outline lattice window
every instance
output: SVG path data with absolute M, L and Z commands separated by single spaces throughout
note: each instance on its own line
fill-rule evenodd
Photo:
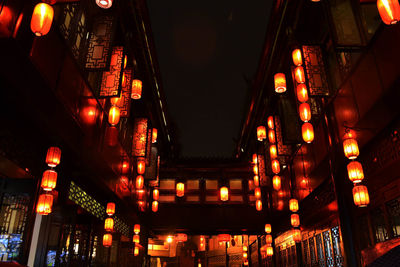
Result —
M 340 238 L 340 231 L 339 226 L 338 226 L 331 228 L 332 238 L 332 246 L 335 260 L 336 264 L 337 267 L 342 267 L 344 262 L 344 260 L 342 254 Z
M 64 39 L 68 40 L 69 38 L 72 27 L 73 22 L 78 10 L 78 4 L 74 3 L 72 4 L 66 4 L 63 8 L 61 13 L 60 24 L 59 26 L 61 34 L 63 35 Z
M 375 230 L 375 236 L 376 242 L 382 242 L 389 239 L 388 233 L 386 227 L 384 216 L 384 212 L 383 212 L 382 208 L 378 207 L 371 211 L 371 216 L 374 232 Z
M 391 225 L 391 229 L 393 234 L 393 237 L 397 237 L 400 236 L 400 198 L 389 201 L 389 202 L 386 203 L 386 205 L 390 221 Z
M 121 87 L 122 89 L 120 99 L 117 103 L 116 105 L 120 108 L 120 115 L 122 118 L 127 117 L 129 117 L 130 106 L 131 100 L 130 96 L 131 94 L 131 88 L 132 70 L 124 70 L 123 73 L 122 83 Z
M 128 237 L 130 232 L 129 231 L 129 226 L 120 219 L 117 217 L 114 218 L 115 225 L 115 229 L 127 237 Z
M 317 264 L 317 260 L 315 250 L 315 244 L 314 237 L 310 237 L 312 238 L 309 238 L 308 243 L 309 241 L 310 257 L 311 261 L 311 265 L 314 266 Z
M 328 267 L 332 267 L 335 266 L 334 259 L 332 251 L 331 241 L 330 232 L 328 229 L 327 231 L 323 232 L 323 238 L 325 250 L 325 253 L 326 263 Z
M 323 267 L 325 267 L 325 263 L 324 252 L 323 244 L 321 234 L 319 234 L 315 236 L 316 243 L 316 247 L 318 259 L 318 266 Z
M 308 81 L 308 85 L 310 96 L 329 96 L 329 90 L 325 68 L 321 48 L 318 46 L 302 46 L 305 64 L 305 70 L 307 75 Z
M 267 184 L 267 178 L 266 172 L 265 159 L 263 155 L 259 155 L 258 153 L 258 161 L 257 159 L 258 167 L 259 177 L 261 186 L 266 186 Z
M 309 265 L 310 264 L 309 259 L 310 259 L 309 255 L 309 251 L 308 240 L 304 240 L 302 243 L 303 253 L 303 262 L 305 265 Z
M 283 141 L 282 130 L 281 122 L 278 116 L 274 116 L 275 128 L 276 139 L 278 154 L 281 155 L 291 155 L 291 147 L 287 145 L 284 145 Z
M 147 134 L 148 122 L 146 118 L 137 118 L 136 120 L 135 118 L 134 131 L 133 135 L 132 152 L 133 156 L 138 157 L 144 157 L 146 156 L 146 152 Z
M 99 97 L 115 97 L 119 96 L 120 92 L 120 85 L 122 78 L 122 67 L 124 55 L 124 49 L 121 45 L 116 47 L 113 47 L 111 56 L 110 63 L 109 71 L 104 71 L 102 77 L 100 92 Z

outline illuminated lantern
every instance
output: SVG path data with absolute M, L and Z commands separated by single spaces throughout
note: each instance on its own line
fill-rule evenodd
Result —
M 349 179 L 354 183 L 359 183 L 364 179 L 364 175 L 362 166 L 360 162 L 356 161 L 352 161 L 347 165 L 348 175 Z
M 254 175 L 258 175 L 258 166 L 256 165 L 253 166 L 253 171 Z
M 274 120 L 273 116 L 269 116 L 267 119 L 267 124 L 269 129 L 274 129 Z
M 274 251 L 272 246 L 271 246 L 267 246 L 266 251 L 267 256 L 271 257 L 272 255 L 273 257 Z
M 303 103 L 299 105 L 299 114 L 300 118 L 303 122 L 307 122 L 311 120 L 311 112 L 310 105 L 307 103 Z
M 138 175 L 136 178 L 136 183 L 135 181 L 136 187 L 135 185 L 136 189 L 142 189 L 144 186 L 144 179 L 142 175 Z
M 295 71 L 295 79 L 297 83 L 305 83 L 305 79 L 304 68 L 301 66 L 297 66 L 299 67 L 296 67 L 294 71 Z
M 257 211 L 261 211 L 262 209 L 262 201 L 260 200 L 256 200 L 256 209 Z
M 138 256 L 139 254 L 139 247 L 137 246 L 135 246 L 134 251 L 134 256 Z
M 109 111 L 109 115 L 108 120 L 111 125 L 114 126 L 118 124 L 120 120 L 120 109 L 116 106 L 112 106 Z
M 159 200 L 159 191 L 156 187 L 156 189 L 153 189 L 153 200 Z
M 173 237 L 172 236 L 168 236 L 166 240 L 168 244 L 169 243 L 172 243 L 173 241 Z
M 137 173 L 141 175 L 145 173 L 145 164 L 146 166 L 145 159 L 143 158 L 138 158 L 137 165 Z
M 286 81 L 285 74 L 281 73 L 278 73 L 274 75 L 275 92 L 278 93 L 284 93 L 286 90 Z
M 303 177 L 300 182 L 300 187 L 303 189 L 307 189 L 309 185 L 309 178 L 305 177 Z
M 53 195 L 49 194 L 41 194 L 38 199 L 37 207 L 36 208 L 36 212 L 41 215 L 47 215 L 51 213 L 52 211 L 53 199 Z
M 291 214 L 291 225 L 294 227 L 298 227 L 300 224 L 300 219 L 298 214 Z
M 292 235 L 293 239 L 296 243 L 301 242 L 302 237 L 301 234 L 301 230 L 299 229 L 293 229 L 292 231 Z
M 275 159 L 276 160 L 272 160 L 271 165 L 272 168 L 272 172 L 276 174 L 279 174 L 280 170 L 280 165 L 279 161 Z
M 257 154 L 253 154 L 252 158 L 252 162 L 253 164 L 257 164 L 258 160 L 258 155 Z
M 229 242 L 230 240 L 230 235 L 228 234 L 219 234 L 218 237 L 218 241 L 221 242 Z
M 114 229 L 114 220 L 111 218 L 106 218 L 105 220 L 104 229 L 108 232 L 112 232 Z
M 184 183 L 177 183 L 176 186 L 176 195 L 179 197 L 183 197 L 184 195 L 184 190 L 185 186 Z
M 50 191 L 54 189 L 56 187 L 57 179 L 57 172 L 56 172 L 52 170 L 46 170 L 43 174 L 41 183 L 41 187 L 46 191 Z
M 313 127 L 311 123 L 310 123 L 307 122 L 302 125 L 302 136 L 303 140 L 307 143 L 311 143 L 314 139 L 314 131 Z
M 400 20 L 400 6 L 398 0 L 378 0 L 377 3 L 378 10 L 380 15 L 383 22 L 388 25 L 395 24 Z
M 123 161 L 121 165 L 121 172 L 122 174 L 126 174 L 129 170 L 129 162 L 125 161 Z
M 135 234 L 139 234 L 141 230 L 140 224 L 135 224 L 134 227 L 134 232 Z
M 292 57 L 294 65 L 299 66 L 301 66 L 303 64 L 302 59 L 302 54 L 300 49 L 294 49 L 292 53 Z
M 136 192 L 136 196 L 138 200 L 142 200 L 144 199 L 145 191 L 146 190 L 141 189 L 137 189 Z
M 245 260 L 243 264 L 245 265 L 243 266 L 248 266 L 249 264 L 248 260 Z
M 352 131 L 351 131 L 347 133 L 346 134 L 343 141 L 343 148 L 345 156 L 350 159 L 354 159 L 358 157 L 359 155 L 359 149 L 357 141 L 355 138 L 355 133 Z
M 152 131 L 152 143 L 156 143 L 157 142 L 158 132 L 157 128 L 153 128 Z
M 307 88 L 305 84 L 298 84 L 296 89 L 296 93 L 298 101 L 303 103 L 304 102 L 308 101 L 308 93 Z
M 186 242 L 187 240 L 187 235 L 183 233 L 179 233 L 178 235 L 177 233 L 176 240 L 178 242 Z
M 299 210 L 299 206 L 298 201 L 297 199 L 290 199 L 289 202 L 289 207 L 290 211 L 295 212 L 297 212 Z
M 106 247 L 110 247 L 112 244 L 112 235 L 110 234 L 104 234 L 103 237 L 103 246 Z
M 113 0 L 96 0 L 96 4 L 100 7 L 104 9 L 107 9 L 111 7 L 112 6 Z
M 133 236 L 133 240 L 131 240 L 135 243 L 140 243 L 140 235 L 138 234 L 134 234 Z
M 153 212 L 157 212 L 158 210 L 158 201 L 153 201 L 152 204 L 152 210 Z
M 261 126 L 257 127 L 257 140 L 259 141 L 263 141 L 266 137 L 266 128 L 264 126 Z
M 248 251 L 248 248 L 245 244 L 242 248 L 243 251 Z
M 369 199 L 369 195 L 367 187 L 363 185 L 355 185 L 352 191 L 353 195 L 353 199 L 356 206 L 361 207 L 365 207 L 369 204 L 370 200 Z
M 47 34 L 50 30 L 52 23 L 54 15 L 54 10 L 52 6 L 46 3 L 39 3 L 35 6 L 31 19 L 31 29 L 33 33 L 37 36 L 43 36 Z
M 247 252 L 243 252 L 243 258 L 247 259 L 248 256 Z
M 265 224 L 265 231 L 268 235 L 269 234 L 273 231 L 272 230 L 271 224 Z
M 257 186 L 254 190 L 254 194 L 256 199 L 260 199 L 261 197 L 261 189 L 258 187 Z
M 50 147 L 47 152 L 46 159 L 46 164 L 50 167 L 56 167 L 60 162 L 61 153 L 61 149 L 57 147 Z
M 131 98 L 134 99 L 139 99 L 141 98 L 142 90 L 142 81 L 135 79 L 132 82 L 132 89 Z
M 273 188 L 277 191 L 281 189 L 281 177 L 277 175 L 276 174 L 273 178 Z
M 145 211 L 146 205 L 144 204 L 147 204 L 143 201 L 141 200 L 137 202 L 138 206 L 138 207 L 142 212 Z M 142 190 L 142 193 L 144 193 L 144 190 Z
M 228 201 L 229 197 L 229 191 L 227 187 L 221 187 L 220 190 L 220 197 L 221 201 Z
M 273 241 L 272 235 L 268 234 L 265 236 L 265 239 L 267 244 L 271 244 Z
M 108 204 L 107 202 L 106 212 L 108 216 L 111 216 L 115 214 L 115 203 L 111 202 L 109 202 Z
M 270 158 L 272 159 L 276 159 L 277 157 L 277 149 L 276 145 L 270 145 L 269 149 L 270 153 Z
M 260 185 L 259 181 L 259 177 L 260 176 L 256 175 L 253 177 L 254 185 L 254 186 L 258 187 Z
M 268 138 L 270 143 L 275 143 L 276 141 L 275 134 L 274 130 L 270 129 L 268 132 Z

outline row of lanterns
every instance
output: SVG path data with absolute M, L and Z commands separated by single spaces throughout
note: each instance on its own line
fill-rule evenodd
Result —
M 299 204 L 297 199 L 293 198 L 289 200 L 289 210 L 292 212 L 291 217 L 291 224 L 293 228 L 292 231 L 293 240 L 296 242 L 301 242 L 301 231 L 299 227 L 300 227 L 300 218 L 298 213 L 297 213 L 299 209 Z
M 114 220 L 112 217 L 115 213 L 115 203 L 111 202 L 108 202 L 106 208 L 106 213 L 108 217 L 105 220 L 104 225 L 104 229 L 106 232 L 103 236 L 103 246 L 106 247 L 110 247 L 112 244 L 113 236 L 112 238 L 112 233 L 114 230 Z
M 272 244 L 273 243 L 273 239 L 271 233 L 272 233 L 272 229 L 271 224 L 265 224 L 265 229 L 266 237 L 265 235 L 266 241 L 266 255 L 269 257 L 273 256 L 274 252 Z
M 269 151 L 271 162 L 272 172 L 273 170 L 274 175 L 272 179 L 273 188 L 277 191 L 281 190 L 281 177 L 279 176 L 280 168 L 280 164 L 278 160 L 277 159 L 277 148 L 275 134 L 275 126 L 274 117 L 270 115 L 267 119 L 267 125 L 269 129 Z
M 255 206 L 257 211 L 261 211 L 262 209 L 262 202 L 261 197 L 262 199 L 260 184 L 259 178 L 258 163 L 259 162 L 257 154 L 253 154 L 252 158 L 253 170 L 253 175 L 254 173 L 253 179 L 255 187 L 254 190 L 254 196 L 256 200 Z

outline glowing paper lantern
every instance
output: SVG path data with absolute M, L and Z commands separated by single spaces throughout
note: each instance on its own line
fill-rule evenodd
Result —
M 139 234 L 141 230 L 140 224 L 135 224 L 134 227 L 134 232 L 135 234 Z
M 258 160 L 258 155 L 257 154 L 253 154 L 252 157 L 252 162 L 253 164 L 257 164 Z
M 258 187 L 257 186 L 254 190 L 254 194 L 256 199 L 260 199 L 261 197 L 261 189 Z
M 129 162 L 127 161 L 123 161 L 121 165 L 121 173 L 124 174 L 128 173 L 129 169 Z
M 311 143 L 314 139 L 314 131 L 313 127 L 311 123 L 310 123 L 307 122 L 302 125 L 302 136 L 303 140 L 307 143 Z
M 111 216 L 115 214 L 115 203 L 111 202 L 109 202 L 108 204 L 107 202 L 106 212 L 108 216 Z
M 355 138 L 355 134 L 353 131 L 349 131 L 349 132 L 345 134 L 343 142 L 343 148 L 345 156 L 350 159 L 354 159 L 358 157 L 359 155 L 359 149 L 357 141 Z
M 256 200 L 256 209 L 257 211 L 261 211 L 262 209 L 262 201 L 260 200 Z
M 298 201 L 297 199 L 290 199 L 289 202 L 289 207 L 290 211 L 295 212 L 297 212 L 299 210 L 299 206 Z
M 50 147 L 47 152 L 46 159 L 46 164 L 50 167 L 56 167 L 60 162 L 61 153 L 61 149 L 57 147 Z
M 139 247 L 137 246 L 135 246 L 134 251 L 134 256 L 138 256 L 139 254 Z
M 298 227 L 300 224 L 300 219 L 298 214 L 291 214 L 291 225 L 294 227 Z
M 270 154 L 270 158 L 272 159 L 276 159 L 277 157 L 277 149 L 276 145 L 270 145 L 269 150 Z
M 157 142 L 158 132 L 157 128 L 153 128 L 152 131 L 152 143 L 156 143 Z
M 265 239 L 267 244 L 271 244 L 273 241 L 272 235 L 268 234 L 265 236 Z
M 272 160 L 271 163 L 272 172 L 275 174 L 279 174 L 280 170 L 280 165 L 279 161 L 275 159 L 276 160 Z
M 173 241 L 173 237 L 172 236 L 168 236 L 166 240 L 168 244 L 169 243 L 172 243 Z
M 138 175 L 136 178 L 135 184 L 135 188 L 138 189 L 142 189 L 144 186 L 144 179 L 142 175 Z
M 111 218 L 106 218 L 105 221 L 104 225 L 104 229 L 108 232 L 112 232 L 114 229 L 114 220 Z
M 292 232 L 292 236 L 293 240 L 297 243 L 301 242 L 302 237 L 301 234 L 301 230 L 299 229 L 293 229 Z
M 158 201 L 153 201 L 152 204 L 152 210 L 153 212 L 157 212 L 158 210 L 158 205 L 159 205 Z
M 275 92 L 278 93 L 284 93 L 286 90 L 286 81 L 285 74 L 281 73 L 278 73 L 274 75 Z
M 273 184 L 273 188 L 277 191 L 281 189 L 281 177 L 277 175 L 273 176 L 273 181 L 272 179 Z
M 51 213 L 52 212 L 53 200 L 53 195 L 49 194 L 41 194 L 38 199 L 36 210 L 37 213 L 43 215 L 47 215 Z
M 144 158 L 138 158 L 137 163 L 137 173 L 141 175 L 145 173 L 145 169 L 146 163 Z
M 253 178 L 254 183 L 254 187 L 255 185 L 256 187 L 260 186 L 259 180 L 259 176 L 257 175 L 256 174 Z
M 364 174 L 362 166 L 360 162 L 356 161 L 352 161 L 347 165 L 348 175 L 349 179 L 354 183 L 360 183 L 364 178 Z
M 247 252 L 243 252 L 243 258 L 246 259 L 247 259 L 248 255 Z
M 271 224 L 265 224 L 265 231 L 268 235 L 269 234 L 273 231 L 272 230 Z
M 266 137 L 266 128 L 264 126 L 261 126 L 257 127 L 257 140 L 259 141 L 263 141 Z
M 267 256 L 271 257 L 272 255 L 273 257 L 274 251 L 272 246 L 271 246 L 267 246 L 266 251 Z
M 380 15 L 383 22 L 388 25 L 395 24 L 400 20 L 400 8 L 399 1 L 397 0 L 378 0 L 377 3 L 378 10 Z
M 112 106 L 109 111 L 108 122 L 109 120 L 110 125 L 114 126 L 118 124 L 120 120 L 120 109 L 116 106 Z
M 309 185 L 309 178 L 307 177 L 303 177 L 300 182 L 300 187 L 303 189 L 307 189 Z
M 310 105 L 307 103 L 303 103 L 299 105 L 299 114 L 300 118 L 303 122 L 307 122 L 311 120 L 311 112 Z
M 159 200 L 159 191 L 156 187 L 156 189 L 153 189 L 153 200 Z
M 221 201 L 228 201 L 229 197 L 229 191 L 227 187 L 221 187 L 220 190 L 220 197 Z
M 274 143 L 276 142 L 275 131 L 271 129 L 268 131 L 268 136 L 269 142 L 273 144 Z
M 292 57 L 294 65 L 297 66 L 301 66 L 303 63 L 301 50 L 299 49 L 294 49 L 292 53 Z
M 110 247 L 112 244 L 112 235 L 110 234 L 104 234 L 103 237 L 103 246 L 106 247 Z
M 256 165 L 253 166 L 253 171 L 254 175 L 258 175 L 258 166 Z
M 104 9 L 107 9 L 111 7 L 112 6 L 113 0 L 96 0 L 96 4 L 100 7 Z
M 37 36 L 43 36 L 47 34 L 50 30 L 52 23 L 54 15 L 54 10 L 52 6 L 46 3 L 39 3 L 35 6 L 31 19 L 31 29 L 33 33 Z
M 297 66 L 299 67 L 296 67 L 294 71 L 295 73 L 295 79 L 297 83 L 305 83 L 305 79 L 304 68 L 301 66 Z
M 132 241 L 135 243 L 140 243 L 140 235 L 138 234 L 134 234 L 133 237 Z
M 142 90 L 142 81 L 138 80 L 139 79 L 134 79 L 132 82 L 132 87 L 131 98 L 136 100 L 141 98 Z
M 185 186 L 184 183 L 180 183 L 182 182 L 176 184 L 176 195 L 179 197 L 183 197 L 184 195 L 184 190 Z
M 269 129 L 274 129 L 274 120 L 273 116 L 269 116 L 267 119 L 267 124 Z
M 41 183 L 41 187 L 46 191 L 51 191 L 56 187 L 57 179 L 57 172 L 56 172 L 52 170 L 46 170 L 43 174 Z
M 303 103 L 304 102 L 308 101 L 308 93 L 307 88 L 305 84 L 298 84 L 296 89 L 296 93 L 298 101 Z
M 353 199 L 356 206 L 361 207 L 365 207 L 369 204 L 370 200 L 369 199 L 369 195 L 367 187 L 363 185 L 355 185 L 352 191 L 353 195 Z

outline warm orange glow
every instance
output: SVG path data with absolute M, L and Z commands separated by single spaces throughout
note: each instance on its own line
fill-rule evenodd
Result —
M 279 174 L 280 170 L 280 165 L 279 161 L 275 159 L 276 160 L 272 160 L 271 163 L 272 172 L 275 174 Z
M 138 256 L 139 254 L 139 247 L 137 246 L 135 246 L 134 251 L 134 256 Z
M 170 243 L 169 244 L 173 242 L 173 237 L 172 236 L 168 236 L 166 240 L 168 242 L 166 243 Z
M 120 109 L 116 106 L 112 106 L 109 111 L 109 113 L 108 120 L 111 125 L 114 126 L 118 124 L 120 120 Z
M 132 82 L 132 87 L 131 98 L 134 99 L 139 99 L 141 98 L 142 90 L 142 81 L 135 79 Z
M 276 145 L 270 145 L 269 150 L 270 154 L 270 158 L 272 159 L 276 159 L 277 157 L 277 149 Z
M 356 161 L 352 161 L 347 165 L 348 175 L 349 179 L 354 183 L 360 183 L 364 178 L 364 174 L 362 166 L 360 162 Z
M 307 122 L 311 120 L 311 112 L 310 105 L 307 103 L 303 103 L 299 105 L 299 114 L 300 118 L 303 122 Z
M 276 142 L 275 131 L 271 129 L 268 131 L 268 136 L 269 142 L 273 144 L 274 143 Z
M 256 187 L 254 190 L 254 194 L 256 199 L 260 199 L 261 197 L 261 191 L 260 187 Z
M 378 0 L 377 3 L 378 10 L 380 15 L 383 22 L 388 25 L 395 24 L 400 20 L 400 8 L 399 1 L 397 0 Z
M 140 224 L 135 224 L 134 227 L 134 232 L 135 234 L 139 234 L 141 230 Z
M 111 7 L 112 6 L 113 0 L 96 0 L 96 4 L 100 7 L 104 9 L 107 9 Z
M 307 143 L 311 143 L 314 139 L 314 131 L 313 127 L 311 123 L 310 123 L 307 122 L 302 125 L 302 136 L 303 140 Z
M 176 184 L 176 195 L 179 197 L 183 197 L 184 195 L 185 187 L 184 183 L 180 183 L 182 182 Z
M 220 197 L 221 201 L 228 201 L 229 197 L 229 191 L 227 187 L 221 187 L 220 190 Z
M 274 120 L 273 116 L 269 116 L 267 119 L 267 124 L 269 129 L 274 129 Z
M 153 200 L 159 200 L 159 191 L 156 187 L 154 190 L 153 188 Z
M 262 201 L 260 200 L 256 200 L 256 209 L 257 211 L 261 211 L 262 209 Z
M 183 233 L 178 233 L 176 236 L 176 241 L 179 242 L 186 242 L 187 240 L 187 235 Z
M 273 178 L 273 188 L 277 191 L 281 189 L 281 177 L 277 175 L 276 174 Z
M 293 229 L 292 232 L 292 237 L 293 239 L 296 243 L 301 242 L 302 237 L 301 234 L 301 230 L 299 229 Z
M 272 255 L 273 257 L 274 251 L 272 246 L 267 246 L 266 248 L 266 252 L 267 256 L 271 257 Z
M 37 213 L 43 215 L 47 215 L 51 213 L 52 212 L 53 200 L 53 195 L 49 194 L 41 194 L 38 199 L 36 210 Z
M 121 164 L 121 172 L 122 174 L 126 174 L 129 170 L 129 162 L 127 161 L 123 161 Z
M 144 179 L 142 175 L 138 175 L 136 178 L 135 184 L 135 188 L 138 189 L 142 189 L 144 186 Z
M 275 92 L 278 93 L 284 93 L 286 90 L 286 81 L 285 74 L 281 73 L 278 73 L 274 75 Z
M 112 235 L 110 234 L 104 234 L 103 237 L 103 246 L 106 247 L 110 247 L 112 244 Z
M 255 185 L 256 187 L 260 186 L 259 180 L 259 176 L 257 175 L 256 174 L 253 178 L 254 183 L 254 187 Z
M 229 242 L 230 240 L 231 239 L 229 234 L 219 234 L 218 237 L 218 241 L 221 242 Z
M 145 172 L 145 165 L 146 167 L 145 159 L 143 158 L 138 158 L 137 163 L 137 172 L 138 174 L 143 175 Z
M 243 252 L 243 258 L 246 259 L 248 258 L 248 256 L 247 252 Z
M 271 244 L 273 241 L 272 235 L 268 234 L 265 236 L 265 239 L 267 244 Z
M 303 189 L 307 189 L 309 186 L 309 178 L 307 177 L 303 177 L 300 182 L 300 187 Z
M 257 154 L 253 154 L 252 157 L 252 162 L 253 164 L 257 164 L 258 160 L 258 155 Z
M 269 234 L 273 231 L 272 230 L 271 224 L 265 224 L 265 231 L 268 235 Z
M 260 141 L 264 141 L 262 140 L 266 139 L 266 130 L 265 126 L 260 126 L 258 127 L 257 128 L 257 140 Z
M 290 211 L 295 212 L 297 212 L 299 210 L 299 206 L 298 201 L 297 199 L 290 199 L 289 202 L 289 207 Z
M 104 225 L 104 229 L 108 232 L 112 232 L 114 229 L 114 222 L 113 218 L 106 218 L 105 221 Z
M 38 3 L 35 7 L 32 15 L 31 22 L 31 29 L 33 33 L 37 36 L 43 36 L 47 34 L 50 30 L 52 23 L 54 15 L 54 10 L 52 6 L 48 4 L 44 3 Z
M 253 166 L 253 171 L 254 175 L 258 175 L 258 166 L 256 165 Z
M 46 191 L 50 191 L 54 189 L 56 187 L 57 179 L 57 172 L 56 172 L 52 170 L 46 170 L 43 174 L 41 183 L 41 187 Z
M 354 159 L 358 157 L 359 155 L 359 149 L 358 144 L 356 139 L 352 138 L 348 138 L 348 139 L 343 140 L 343 148 L 345 156 L 350 159 Z
M 248 247 L 245 245 L 243 245 L 242 250 L 244 251 L 248 251 Z
M 153 212 L 157 212 L 158 210 L 158 205 L 159 205 L 158 201 L 153 201 L 152 204 L 152 210 Z
M 140 235 L 138 234 L 134 234 L 133 237 L 132 242 L 135 243 L 140 243 Z
M 46 164 L 50 167 L 56 167 L 60 162 L 61 153 L 61 149 L 57 147 L 50 147 L 47 152 L 46 159 Z
M 137 200 L 142 200 L 144 199 L 145 191 L 144 189 L 136 189 L 136 196 Z M 145 203 L 140 203 L 143 204 Z
M 158 132 L 157 128 L 153 128 L 152 131 L 152 143 L 156 143 L 157 142 Z
M 108 216 L 111 216 L 115 214 L 115 203 L 111 202 L 109 202 L 108 204 L 107 202 L 106 212 Z
M 305 84 L 298 84 L 296 89 L 296 93 L 298 101 L 303 103 L 304 102 L 308 101 L 308 93 L 307 88 Z
M 294 227 L 298 227 L 300 224 L 300 219 L 298 214 L 291 214 L 291 225 Z
M 369 204 L 370 200 L 369 199 L 369 195 L 367 187 L 363 185 L 355 185 L 352 191 L 353 195 L 353 199 L 356 206 L 361 207 L 365 207 Z
M 294 49 L 292 53 L 292 57 L 294 65 L 299 66 L 301 66 L 303 63 L 302 58 L 302 54 L 300 49 Z
M 294 71 L 295 73 L 295 79 L 297 83 L 305 83 L 305 79 L 304 68 L 301 66 L 297 66 L 299 67 L 296 67 Z

